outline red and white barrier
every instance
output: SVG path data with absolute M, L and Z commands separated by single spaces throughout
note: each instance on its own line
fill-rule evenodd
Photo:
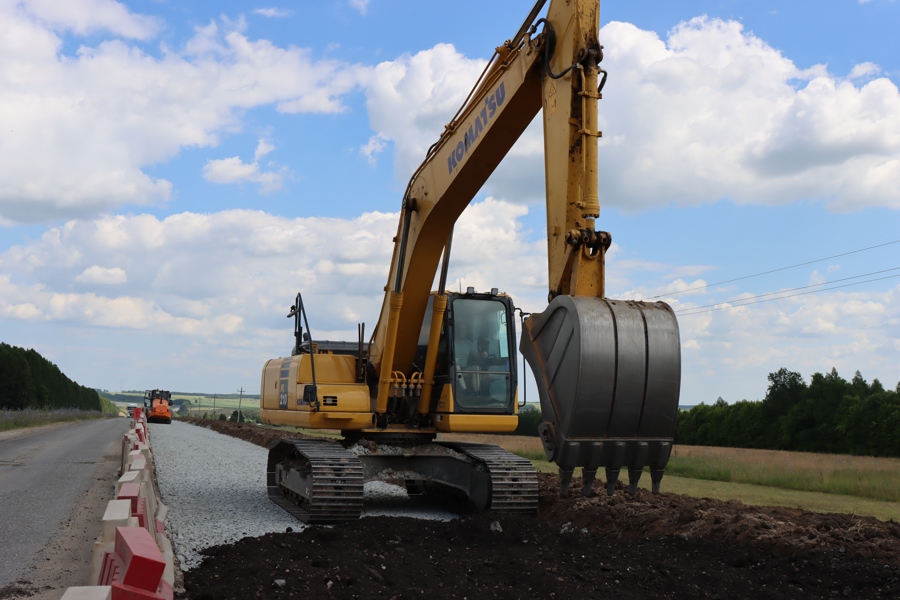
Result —
M 164 574 L 167 566 L 165 558 L 150 533 L 142 527 L 116 527 L 114 552 L 107 552 L 104 556 L 97 584 L 101 586 L 111 585 L 111 600 L 124 599 L 173 599 L 174 593 L 172 585 L 164 579 Z
M 167 509 L 156 496 L 153 483 L 154 470 L 145 413 L 139 408 L 134 411 L 132 427 L 123 437 L 120 477 L 116 485 L 116 499 L 109 502 L 102 520 L 100 537 L 95 541 L 91 567 L 90 585 L 68 588 L 62 598 L 66 600 L 172 600 L 174 593 L 174 555 L 171 543 L 165 533 L 164 524 Z

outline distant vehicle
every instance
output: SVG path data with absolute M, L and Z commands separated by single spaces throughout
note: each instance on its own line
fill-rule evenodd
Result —
M 172 422 L 171 395 L 169 391 L 155 389 L 149 390 L 145 393 L 144 402 L 145 409 L 147 410 L 147 418 L 148 422 L 169 424 Z
M 137 407 L 137 404 L 132 403 L 128 403 L 126 408 L 128 417 L 133 417 L 134 415 L 134 411 Z

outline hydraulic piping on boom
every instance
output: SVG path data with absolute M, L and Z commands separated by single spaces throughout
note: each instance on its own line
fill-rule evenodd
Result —
M 518 421 L 518 385 L 515 306 L 509 296 L 496 290 L 448 292 L 446 286 L 453 228 L 460 215 L 537 113 L 542 112 L 546 183 L 549 306 L 524 318 L 519 348 L 536 377 L 543 419 L 539 431 L 547 459 L 559 465 L 561 494 L 567 495 L 575 468 L 583 468 L 583 494 L 590 495 L 597 470 L 604 467 L 608 494 L 613 494 L 621 469 L 627 469 L 632 494 L 645 467 L 650 469 L 653 492 L 657 491 L 671 452 L 680 385 L 680 347 L 677 320 L 668 304 L 609 299 L 605 295 L 605 256 L 612 236 L 595 228 L 600 214 L 598 187 L 598 103 L 608 74 L 600 67 L 599 0 L 552 0 L 540 19 L 546 0 L 538 0 L 515 36 L 499 47 L 467 98 L 411 178 L 403 198 L 391 265 L 379 320 L 367 344 L 362 323 L 355 343 L 312 339 L 301 294 L 287 316 L 294 318 L 296 340 L 291 356 L 269 360 L 262 372 L 260 414 L 265 423 L 342 431 L 341 441 L 286 439 L 270 451 L 267 470 L 269 498 L 307 522 L 334 522 L 357 518 L 363 506 L 363 482 L 379 479 L 403 482 L 411 495 L 451 494 L 479 508 L 533 514 L 537 504 L 537 477 L 531 462 L 491 445 L 437 440 L 438 433 L 501 433 L 514 431 Z M 429 289 L 438 273 L 438 290 Z

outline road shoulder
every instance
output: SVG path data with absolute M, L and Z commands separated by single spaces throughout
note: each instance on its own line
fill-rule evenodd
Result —
M 0 590 L 0 598 L 12 600 L 21 598 L 31 600 L 58 600 L 68 587 L 88 585 L 94 540 L 98 537 L 103 514 L 109 501 L 114 499 L 121 452 L 121 442 L 117 440 L 109 445 L 92 473 L 90 487 L 76 503 L 69 517 L 62 522 L 57 533 L 43 549 L 39 550 L 31 564 L 24 570 L 18 580 Z M 53 424 L 45 427 L 53 427 L 65 424 Z

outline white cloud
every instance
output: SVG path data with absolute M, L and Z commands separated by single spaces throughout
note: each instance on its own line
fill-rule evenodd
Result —
M 370 212 L 351 219 L 277 217 L 259 211 L 233 210 L 210 214 L 179 213 L 161 220 L 149 215 L 100 217 L 89 221 L 73 221 L 51 229 L 35 241 L 0 252 L 0 328 L 14 344 L 13 331 L 25 330 L 29 344 L 65 363 L 66 371 L 83 383 L 105 387 L 119 386 L 119 380 L 142 382 L 157 377 L 185 390 L 200 384 L 220 389 L 225 381 L 252 387 L 266 359 L 284 355 L 291 347 L 291 322 L 284 318 L 297 292 L 303 292 L 314 336 L 320 339 L 355 340 L 357 322 L 365 321 L 371 334 L 382 301 L 399 214 Z M 519 221 L 526 211 L 524 206 L 490 200 L 470 206 L 458 223 L 448 287 L 472 285 L 482 290 L 495 286 L 511 293 L 519 305 L 533 310 L 545 296 L 545 243 L 527 243 Z M 127 281 L 114 286 L 78 282 L 78 275 L 106 262 L 115 255 L 116 267 L 128 274 Z M 90 360 L 83 360 L 76 349 L 86 342 L 92 349 Z M 62 327 L 68 333 L 63 340 L 57 333 Z
M 662 298 L 676 310 L 681 335 L 683 375 L 682 404 L 712 403 L 719 394 L 730 402 L 743 399 L 757 400 L 764 396 L 766 375 L 783 367 L 799 372 L 807 377 L 814 372 L 828 372 L 833 366 L 846 378 L 859 369 L 868 380 L 877 377 L 892 388 L 897 378 L 895 341 L 900 335 L 900 285 L 885 291 L 824 291 L 743 306 L 735 306 L 742 299 L 749 299 L 753 294 L 731 294 L 728 301 L 716 300 L 718 291 L 707 288 L 696 291 L 689 297 L 681 293 L 677 284 L 657 288 L 631 290 L 619 296 L 645 298 L 671 294 Z M 710 376 L 728 386 L 710 396 Z M 823 278 L 815 270 L 810 277 L 812 283 Z M 701 307 L 715 305 L 710 310 Z
M 264 156 L 272 152 L 275 148 L 275 146 L 263 139 L 260 139 L 257 146 L 254 156 L 254 160 L 257 161 Z
M 258 175 L 258 165 L 255 163 L 249 164 L 243 163 L 239 157 L 229 157 L 231 158 L 212 160 L 208 161 L 203 169 L 203 174 L 204 178 L 211 182 L 220 184 L 240 182 L 241 181 L 251 179 Z
M 803 73 L 778 51 L 743 31 L 740 23 L 698 18 L 674 28 L 665 44 L 654 35 L 624 23 L 612 23 L 603 28 L 610 77 L 601 106 L 603 132 L 608 135 L 601 145 L 601 174 L 609 184 L 604 195 L 622 206 L 638 207 L 675 201 L 687 205 L 727 198 L 744 203 L 777 204 L 804 198 L 828 199 L 835 209 L 849 209 L 875 205 L 900 207 L 900 201 L 893 191 L 900 183 L 900 93 L 889 79 L 875 79 L 860 87 L 817 72 Z M 802 77 L 812 77 L 806 84 L 797 85 Z
M 423 159 L 429 146 L 435 142 L 476 81 L 487 61 L 479 59 L 474 60 L 461 56 L 451 44 L 439 44 L 433 48 L 378 64 L 366 89 L 367 107 L 371 128 L 376 131 L 378 140 L 393 141 L 396 154 L 394 163 L 396 176 L 402 180 L 409 176 Z
M 374 165 L 377 161 L 377 155 L 381 153 L 387 145 L 387 140 L 382 135 L 379 134 L 371 136 L 367 143 L 360 148 L 360 154 L 366 157 L 369 164 Z
M 370 5 L 370 0 L 349 0 L 350 6 L 358 10 L 362 15 L 366 15 L 368 8 L 369 3 Z
M 219 134 L 241 130 L 241 112 L 258 106 L 275 105 L 280 111 L 333 113 L 345 110 L 341 97 L 368 77 L 367 69 L 335 61 L 313 59 L 310 51 L 294 47 L 280 48 L 265 40 L 252 40 L 240 33 L 241 23 L 212 23 L 200 29 L 180 53 L 167 47 L 158 59 L 119 39 L 107 39 L 94 46 L 82 45 L 75 56 L 64 56 L 57 26 L 33 15 L 49 12 L 50 3 L 27 4 L 33 12 L 18 9 L 18 4 L 0 3 L 0 29 L 11 34 L 0 36 L 0 82 L 5 92 L 0 97 L 0 112 L 9 126 L 0 139 L 0 161 L 5 167 L 0 179 L 0 219 L 4 222 L 36 222 L 94 215 L 122 205 L 164 205 L 174 190 L 170 181 L 149 175 L 143 169 L 174 157 L 184 147 L 216 146 Z M 136 37 L 149 36 L 148 26 L 113 2 L 85 2 L 65 3 L 55 18 L 77 33 L 105 31 Z
M 876 64 L 869 62 L 865 62 L 856 65 L 852 68 L 850 74 L 848 75 L 848 79 L 858 79 L 874 75 L 877 75 L 881 73 L 881 68 Z
M 149 215 L 101 217 L 90 221 L 73 221 L 47 231 L 40 239 L 0 253 L 0 327 L 7 331 L 26 322 L 33 337 L 63 326 L 76 338 L 92 338 L 102 329 L 105 341 L 124 331 L 122 344 L 146 346 L 154 336 L 165 335 L 183 363 L 208 363 L 212 347 L 220 366 L 227 364 L 255 378 L 264 360 L 288 351 L 291 325 L 284 317 L 297 291 L 303 291 L 315 336 L 328 339 L 355 339 L 356 322 L 366 321 L 370 333 L 381 303 L 398 217 L 397 213 L 366 213 L 351 219 L 278 217 L 258 211 L 232 210 L 209 214 L 180 213 L 161 220 Z M 684 403 L 711 402 L 720 394 L 730 401 L 763 396 L 766 375 L 784 366 L 807 375 L 835 367 L 846 377 L 859 368 L 867 378 L 878 377 L 889 387 L 896 383 L 896 340 L 900 338 L 900 286 L 888 291 L 830 291 L 744 307 L 678 316 L 684 357 Z M 456 226 L 448 288 L 498 288 L 511 294 L 517 305 L 528 311 L 543 310 L 546 296 L 546 240 L 532 240 L 520 224 L 527 207 L 492 199 L 470 205 Z M 626 290 L 622 285 L 647 273 L 675 272 L 696 273 L 703 268 L 633 261 L 619 248 L 608 281 L 613 297 L 644 298 L 704 285 L 703 279 L 681 277 L 659 288 Z M 678 311 L 715 302 L 717 291 L 708 289 L 663 298 Z M 707 398 L 712 376 L 728 386 Z M 106 341 L 100 343 L 112 362 L 121 358 Z M 148 358 L 134 357 L 144 366 Z
M 288 330 L 283 316 L 297 291 L 303 291 L 317 335 L 353 339 L 357 320 L 368 319 L 370 332 L 382 301 L 398 214 L 370 212 L 353 219 L 276 217 L 259 211 L 233 210 L 210 214 L 179 213 L 160 220 L 150 215 L 101 217 L 90 221 L 73 221 L 47 231 L 39 240 L 0 253 L 0 313 L 4 318 L 60 322 L 76 328 L 126 328 L 215 337 L 231 345 L 225 333 L 269 339 L 270 330 Z M 546 264 L 544 244 L 526 244 L 519 221 L 526 211 L 525 207 L 488 199 L 469 208 L 457 225 L 450 281 L 485 289 L 500 287 L 523 301 L 544 297 Z M 116 256 L 117 267 L 102 267 L 109 256 Z M 101 288 L 94 286 L 85 292 L 84 284 L 108 284 Z
M 297 292 L 302 291 L 316 339 L 356 340 L 356 323 L 366 321 L 369 335 L 380 311 L 399 214 L 371 212 L 350 219 L 277 217 L 258 211 L 234 210 L 210 214 L 180 213 L 161 220 L 149 215 L 100 217 L 89 221 L 73 221 L 47 231 L 39 240 L 0 253 L 0 327 L 9 343 L 27 344 L 52 357 L 81 383 L 106 387 L 120 386 L 120 378 L 148 388 L 162 378 L 174 389 L 220 389 L 231 382 L 252 388 L 266 359 L 286 354 L 292 345 L 291 322 L 284 318 Z M 545 242 L 530 243 L 519 224 L 527 208 L 504 202 L 489 200 L 471 205 L 457 224 L 448 287 L 499 288 L 512 294 L 518 305 L 530 310 L 542 307 L 546 292 Z M 113 286 L 77 281 L 79 275 L 98 265 L 106 266 L 111 255 L 128 280 Z M 88 359 L 79 351 L 84 344 L 93 348 Z
M 285 177 L 289 175 L 289 171 L 283 167 L 276 171 L 262 171 L 259 166 L 258 160 L 275 149 L 273 145 L 260 138 L 254 157 L 254 163 L 244 163 L 238 156 L 222 159 L 207 160 L 202 172 L 204 179 L 212 183 L 221 184 L 229 184 L 246 182 L 259 183 L 261 193 L 267 193 L 281 188 Z
M 273 8 L 264 8 L 254 9 L 252 12 L 259 15 L 270 18 L 285 18 L 293 15 L 294 11 L 285 9 L 277 8 L 271 7 Z
M 847 78 L 830 75 L 822 64 L 804 71 L 774 48 L 745 31 L 740 23 L 702 17 L 677 25 L 663 41 L 656 34 L 622 22 L 605 24 L 600 37 L 607 51 L 604 66 L 610 73 L 599 109 L 603 136 L 600 148 L 601 204 L 632 210 L 670 204 L 696 205 L 726 198 L 739 203 L 784 204 L 800 198 L 825 200 L 836 211 L 873 206 L 900 207 L 900 91 L 887 77 L 875 78 L 877 66 L 867 62 L 856 66 Z M 376 134 L 394 142 L 398 179 L 409 174 L 462 102 L 485 62 L 462 57 L 452 46 L 442 45 L 378 65 L 366 95 L 370 121 Z M 500 198 L 538 201 L 544 197 L 541 129 L 532 125 L 488 184 L 490 194 Z
M 127 274 L 123 269 L 116 267 L 108 268 L 95 265 L 87 268 L 74 278 L 76 281 L 86 283 L 93 283 L 109 285 L 110 284 L 119 284 L 127 282 Z
M 62 2 L 55 0 L 18 0 L 11 3 L 13 9 L 25 14 L 55 31 L 69 30 L 78 35 L 85 35 L 103 32 L 107 32 L 128 38 L 146 40 L 155 36 L 161 28 L 161 24 L 157 19 L 132 13 L 126 6 L 113 0 L 66 0 Z

